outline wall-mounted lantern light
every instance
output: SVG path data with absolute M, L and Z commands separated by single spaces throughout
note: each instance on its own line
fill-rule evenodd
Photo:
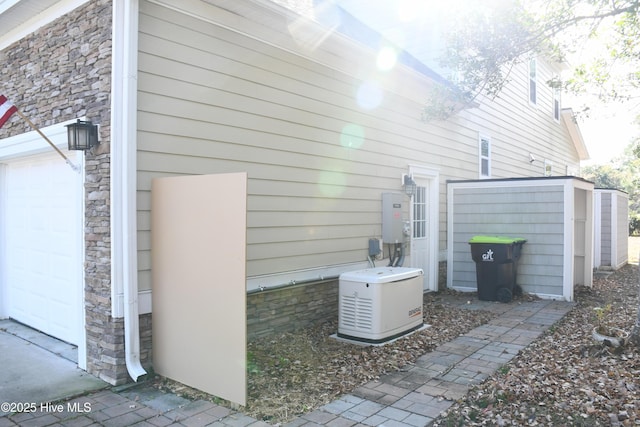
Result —
M 68 132 L 68 146 L 69 150 L 80 150 L 85 151 L 99 144 L 98 135 L 98 125 L 94 125 L 91 121 L 82 121 L 78 119 L 76 123 L 66 125 Z
M 406 195 L 410 197 L 414 196 L 416 193 L 417 189 L 417 185 L 414 180 L 413 180 L 411 175 L 407 174 L 403 174 L 403 189 Z

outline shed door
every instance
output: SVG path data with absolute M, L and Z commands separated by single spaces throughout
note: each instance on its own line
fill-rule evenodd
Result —
M 1 275 L 3 292 L 7 299 L 5 306 L 8 316 L 55 337 L 73 344 L 78 344 L 82 327 L 82 273 L 83 269 L 82 248 L 82 204 L 83 196 L 81 175 L 73 171 L 57 153 L 49 153 L 5 162 L 5 178 L 2 190 L 5 203 L 3 229 L 6 234 L 4 257 L 0 262 L 6 273 Z M 74 163 L 78 163 L 73 153 L 67 155 Z

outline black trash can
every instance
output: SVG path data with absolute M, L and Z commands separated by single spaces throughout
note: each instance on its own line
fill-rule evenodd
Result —
M 476 264 L 476 271 L 478 295 L 479 300 L 510 302 L 514 294 L 519 289 L 516 284 L 517 266 L 521 254 L 522 246 L 527 240 L 520 238 L 489 236 L 474 236 L 469 242 L 471 249 L 472 258 Z

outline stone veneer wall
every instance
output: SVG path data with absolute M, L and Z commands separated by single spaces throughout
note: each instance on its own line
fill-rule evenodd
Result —
M 334 280 L 251 293 L 247 295 L 247 335 L 249 342 L 259 338 L 293 330 L 332 320 L 338 320 L 338 279 Z
M 439 270 L 438 275 L 438 290 L 441 291 L 447 289 L 447 261 L 440 261 L 438 266 Z
M 139 315 L 140 350 L 140 359 L 143 367 L 148 373 L 152 368 L 152 313 Z
M 2 92 L 27 116 L 40 128 L 84 116 L 100 126 L 100 145 L 85 154 L 85 298 L 87 349 L 87 371 L 112 384 L 120 384 L 129 380 L 124 361 L 124 342 L 123 319 L 111 318 L 111 283 L 110 186 L 110 107 L 112 40 L 112 0 L 93 0 L 79 7 L 68 14 L 41 28 L 0 52 L 0 75 L 2 79 Z M 1 137 L 16 135 L 33 130 L 15 114 L 2 129 Z M 143 341 L 149 348 L 143 352 L 143 364 L 150 364 L 150 339 Z M 142 315 L 140 324 L 150 329 L 150 322 Z

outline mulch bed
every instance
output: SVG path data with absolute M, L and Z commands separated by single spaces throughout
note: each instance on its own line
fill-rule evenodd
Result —
M 435 422 L 436 426 L 515 425 L 560 426 L 640 425 L 640 349 L 630 345 L 615 349 L 593 341 L 591 333 L 598 320 L 599 309 L 605 309 L 607 324 L 629 331 L 635 324 L 639 302 L 638 265 L 628 265 L 604 278 L 595 278 L 593 288 L 580 287 L 576 289 L 576 305 L 567 316 L 495 374 L 474 388 Z M 491 312 L 458 308 L 443 302 L 442 293 L 473 301 L 474 295 L 445 291 L 425 296 L 424 306 L 425 320 L 431 327 L 384 346 L 366 347 L 338 341 L 329 336 L 338 331 L 336 321 L 255 341 L 248 344 L 248 405 L 241 410 L 248 415 L 276 426 L 330 402 L 363 384 L 414 362 L 422 355 L 495 317 Z M 158 377 L 155 386 L 189 397 L 224 402 L 180 384 Z M 525 294 L 518 298 L 529 299 L 536 298 Z
M 249 383 L 249 403 L 244 412 L 258 419 L 273 423 L 280 423 L 319 407 L 386 373 L 393 372 L 411 363 L 440 344 L 451 340 L 488 321 L 496 315 L 489 312 L 459 309 L 440 302 L 440 294 L 426 294 L 424 302 L 425 323 L 433 326 L 384 346 L 363 346 L 341 342 L 329 336 L 337 332 L 337 322 L 329 322 L 314 328 L 308 328 L 248 343 Z
M 447 291 L 434 294 L 426 294 L 424 300 L 425 323 L 432 326 L 383 346 L 362 346 L 339 341 L 330 336 L 337 332 L 337 321 L 332 321 L 310 328 L 306 328 L 261 339 L 248 343 L 247 349 L 248 361 L 248 403 L 242 412 L 257 419 L 276 425 L 283 423 L 326 404 L 383 374 L 396 371 L 429 352 L 442 343 L 449 341 L 494 318 L 495 314 L 490 312 L 457 308 L 443 302 L 443 293 L 450 302 L 452 294 L 462 301 L 475 299 L 475 295 Z M 223 405 L 228 403 L 200 391 L 157 375 L 153 382 L 155 387 L 192 399 L 210 400 Z

